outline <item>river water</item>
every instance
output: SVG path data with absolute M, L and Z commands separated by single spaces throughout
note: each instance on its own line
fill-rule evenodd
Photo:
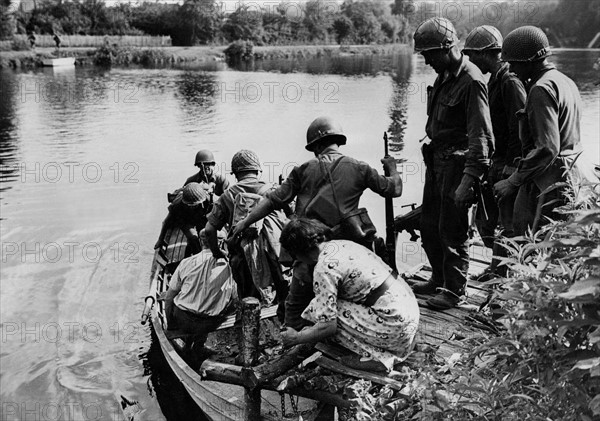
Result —
M 138 323 L 147 286 L 153 249 L 166 208 L 166 193 L 180 186 L 193 171 L 194 152 L 203 147 L 215 151 L 219 171 L 229 174 L 231 155 L 241 148 L 253 149 L 262 159 L 265 180 L 275 181 L 295 165 L 312 157 L 304 148 L 307 125 L 318 115 L 329 114 L 340 121 L 349 139 L 342 151 L 379 168 L 383 151 L 382 132 L 390 133 L 393 154 L 404 163 L 405 193 L 395 201 L 396 213 L 406 212 L 400 206 L 421 201 L 423 176 L 418 141 L 424 136 L 426 87 L 436 77 L 421 58 L 409 53 L 392 56 L 324 58 L 301 62 L 285 61 L 258 62 L 246 68 L 229 69 L 219 62 L 195 68 L 118 68 L 108 69 L 86 68 L 1 72 L 0 123 L 0 227 L 2 254 L 0 286 L 1 344 L 0 378 L 1 420 L 124 420 L 122 407 L 137 420 L 190 419 L 200 416 L 193 412 L 181 415 L 188 402 L 164 369 L 148 328 Z M 583 140 L 588 162 L 600 162 L 600 72 L 592 67 L 600 54 L 596 51 L 558 51 L 552 60 L 579 85 L 585 106 L 582 119 Z M 362 199 L 381 233 L 384 229 L 383 200 L 368 192 Z

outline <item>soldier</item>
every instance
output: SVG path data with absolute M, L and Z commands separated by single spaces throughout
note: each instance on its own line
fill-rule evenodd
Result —
M 203 184 L 193 182 L 188 184 L 178 192 L 176 196 L 168 208 L 168 214 L 163 223 L 159 237 L 153 249 L 158 249 L 164 245 L 164 238 L 169 228 L 178 227 L 182 230 L 187 239 L 188 247 L 187 251 L 191 254 L 197 254 L 201 249 L 198 233 L 203 229 L 207 221 L 206 217 L 211 207 L 208 192 Z
M 489 160 L 494 148 L 486 85 L 482 72 L 461 54 L 457 46 L 456 32 L 451 22 L 443 18 L 431 18 L 420 24 L 414 34 L 415 51 L 422 54 L 426 63 L 432 67 L 438 75 L 433 87 L 428 87 L 428 119 L 425 130 L 432 143 L 423 146 L 423 154 L 427 168 L 423 197 L 421 228 L 423 244 L 433 271 L 430 281 L 415 284 L 412 289 L 418 294 L 435 295 L 427 300 L 428 307 L 439 310 L 451 308 L 457 305 L 466 288 L 469 262 L 468 251 L 468 210 L 475 201 L 475 191 L 489 167 Z
M 207 183 L 212 188 L 208 189 L 218 196 L 222 195 L 225 190 L 229 187 L 229 182 L 226 177 L 220 174 L 215 174 L 214 171 L 216 163 L 213 153 L 208 150 L 201 150 L 197 152 L 194 165 L 199 168 L 199 171 L 195 174 L 191 176 L 185 181 L 184 186 L 192 182 L 203 183 Z
M 582 177 L 574 162 L 581 150 L 580 131 L 581 100 L 578 89 L 573 81 L 555 68 L 546 58 L 551 54 L 547 37 L 541 29 L 533 26 L 524 26 L 514 30 L 506 37 L 502 49 L 502 60 L 510 63 L 510 69 L 526 84 L 528 93 L 524 111 L 521 115 L 520 125 L 521 139 L 523 143 L 523 157 L 516 171 L 506 179 L 497 182 L 493 188 L 500 203 L 516 193 L 514 226 L 516 235 L 523 235 L 529 227 L 535 232 L 548 218 L 555 220 L 563 217 L 554 210 L 566 202 L 564 188 L 545 191 L 555 183 Z
M 281 250 L 279 239 L 283 227 L 288 220 L 283 211 L 273 211 L 265 219 L 263 224 L 235 245 L 231 242 L 229 249 L 230 261 L 238 288 L 239 299 L 254 295 L 266 304 L 270 304 L 273 298 L 271 293 L 274 289 L 279 306 L 278 315 L 283 323 L 284 311 L 284 304 L 288 291 L 288 286 L 283 276 L 279 261 Z M 218 245 L 217 232 L 226 225 L 233 226 L 248 213 L 257 202 L 270 191 L 274 189 L 272 185 L 258 179 L 261 168 L 258 156 L 251 150 L 240 150 L 232 157 L 231 169 L 238 182 L 225 191 L 214 204 L 212 210 L 207 217 L 206 232 L 209 246 L 215 258 L 226 257 Z
M 328 117 L 319 117 L 312 122 L 307 131 L 307 150 L 314 153 L 316 157 L 294 168 L 281 186 L 266 196 L 250 214 L 235 227 L 234 234 L 238 234 L 251 224 L 266 216 L 274 209 L 281 209 L 296 198 L 295 214 L 299 217 L 307 217 L 319 220 L 330 227 L 338 223 L 341 215 L 351 214 L 357 210 L 361 195 L 367 188 L 385 197 L 399 197 L 402 192 L 402 182 L 393 157 L 386 157 L 381 160 L 384 166 L 389 171 L 390 177 L 384 177 L 366 163 L 343 155 L 339 150 L 339 145 L 345 145 L 347 140 L 340 125 Z M 297 260 L 294 264 L 294 271 L 286 306 L 285 324 L 289 327 L 298 330 L 307 323 L 299 317 L 314 296 L 312 289 L 312 268 Z M 374 237 L 373 227 L 366 223 L 360 230 L 369 238 Z
M 504 237 L 513 237 L 513 210 L 516 193 L 505 198 L 500 206 L 496 204 L 492 188 L 496 182 L 507 178 L 515 172 L 522 153 L 517 114 L 525 105 L 526 94 L 523 84 L 514 73 L 510 72 L 508 63 L 502 63 L 500 56 L 503 41 L 503 37 L 495 27 L 484 25 L 476 28 L 467 35 L 463 52 L 484 74 L 491 73 L 488 83 L 488 91 L 489 105 L 495 144 L 491 165 L 482 193 L 485 206 L 486 215 L 479 209 L 477 221 L 478 229 L 486 246 L 492 248 L 495 256 L 503 256 L 505 249 L 494 241 L 495 231 L 499 221 Z M 498 267 L 499 259 L 493 259 L 491 265 L 475 279 L 483 281 L 505 274 L 506 266 Z

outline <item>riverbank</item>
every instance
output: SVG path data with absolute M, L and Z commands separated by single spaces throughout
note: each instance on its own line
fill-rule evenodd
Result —
M 410 48 L 404 44 L 387 44 L 383 45 L 310 45 L 286 46 L 254 46 L 252 56 L 256 59 L 270 59 L 305 58 L 327 56 L 364 55 L 390 54 Z M 225 61 L 225 46 L 205 46 L 177 47 L 150 47 L 146 48 L 130 47 L 121 47 L 131 51 L 133 56 L 150 57 L 150 61 L 141 64 L 168 64 L 216 61 Z M 56 57 L 56 48 L 36 48 L 35 50 L 15 51 L 0 51 L 0 68 L 32 68 L 42 66 L 42 59 Z M 97 47 L 67 47 L 60 50 L 61 57 L 75 57 L 77 65 L 93 65 Z

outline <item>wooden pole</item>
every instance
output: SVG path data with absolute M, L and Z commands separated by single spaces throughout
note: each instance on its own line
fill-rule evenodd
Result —
M 250 367 L 257 362 L 259 354 L 259 333 L 260 311 L 260 305 L 259 300 L 253 297 L 243 298 L 241 307 L 242 317 L 242 343 L 241 350 L 242 362 L 244 367 Z M 245 420 L 250 421 L 260 420 L 261 404 L 261 393 L 260 388 L 253 388 L 246 387 L 244 397 L 246 412 Z
M 308 356 L 314 347 L 314 344 L 300 344 L 291 348 L 285 353 L 262 364 L 251 369 L 246 369 L 242 370 L 242 377 L 247 385 L 251 387 L 257 387 L 269 383 L 277 377 L 283 374 L 290 369 L 296 366 L 300 363 Z
M 386 232 L 386 245 L 388 264 L 392 269 L 396 270 L 396 236 L 394 224 L 394 218 L 393 199 L 390 197 L 385 199 Z M 384 157 L 386 158 L 390 157 L 389 153 L 387 132 L 384 132 L 383 138 L 384 140 Z M 389 178 L 390 172 L 384 169 L 384 175 Z

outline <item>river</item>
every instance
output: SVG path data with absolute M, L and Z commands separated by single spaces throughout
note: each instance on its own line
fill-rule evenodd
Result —
M 397 213 L 404 212 L 403 205 L 421 201 L 423 179 L 419 140 L 425 135 L 425 88 L 436 76 L 420 57 L 409 52 L 393 56 L 322 58 L 305 61 L 262 61 L 246 68 L 230 69 L 220 62 L 193 68 L 113 68 L 39 69 L 31 71 L 1 70 L 0 121 L 0 228 L 2 255 L 0 278 L 0 314 L 2 329 L 0 376 L 1 420 L 123 420 L 122 405 L 135 420 L 194 419 L 199 414 L 180 415 L 188 403 L 164 369 L 152 341 L 150 327 L 138 324 L 146 291 L 154 244 L 167 209 L 166 193 L 180 186 L 194 171 L 194 154 L 203 147 L 215 152 L 218 170 L 229 175 L 231 155 L 241 148 L 253 149 L 263 162 L 263 178 L 275 182 L 295 165 L 312 157 L 304 148 L 306 128 L 314 118 L 325 113 L 340 121 L 349 139 L 342 151 L 381 169 L 384 130 L 391 134 L 393 154 L 404 163 L 405 194 L 394 202 Z M 565 51 L 558 51 L 551 59 L 578 84 L 583 98 L 582 138 L 588 162 L 600 162 L 600 71 L 593 69 L 599 51 Z M 383 200 L 368 192 L 362 200 L 380 231 L 384 232 Z

